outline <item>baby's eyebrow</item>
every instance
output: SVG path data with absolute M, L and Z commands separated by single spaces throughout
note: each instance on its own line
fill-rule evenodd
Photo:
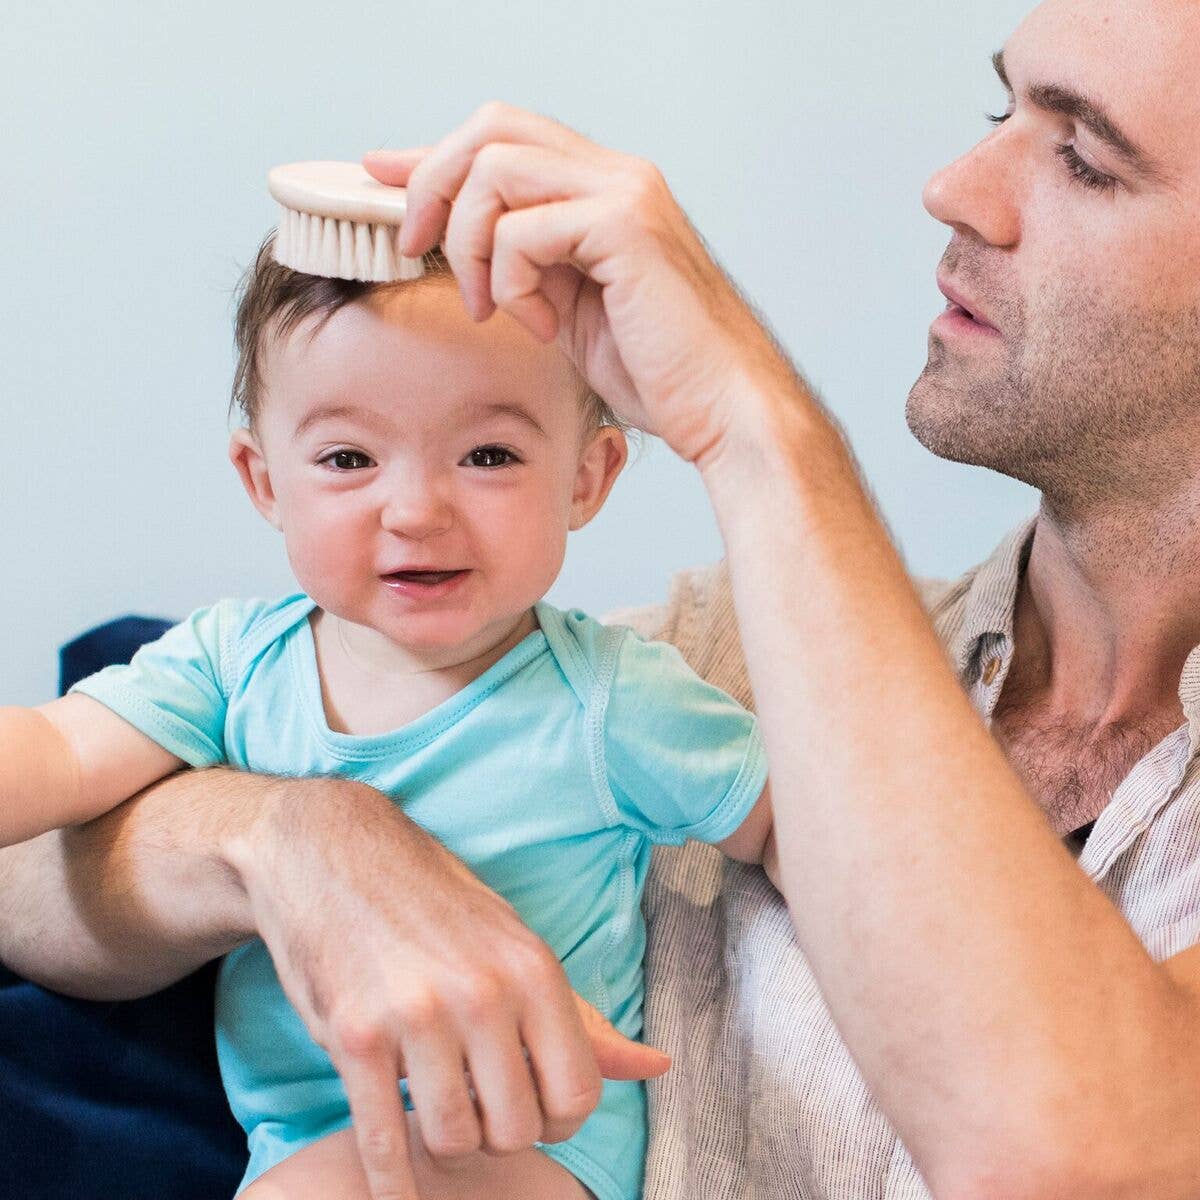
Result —
M 378 428 L 383 424 L 377 415 L 366 409 L 347 404 L 324 404 L 318 406 L 305 415 L 296 428 L 293 436 L 296 441 L 314 426 L 325 420 L 346 419 L 355 420 L 364 425 Z
M 548 436 L 544 428 L 531 413 L 517 405 L 500 402 L 493 402 L 473 407 L 478 413 L 488 416 L 508 415 L 523 422 L 538 434 L 544 438 Z

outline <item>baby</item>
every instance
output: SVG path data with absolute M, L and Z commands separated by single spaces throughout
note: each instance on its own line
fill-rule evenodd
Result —
M 469 319 L 445 262 L 434 257 L 422 279 L 373 286 L 301 275 L 273 262 L 269 238 L 247 276 L 237 315 L 238 367 L 233 391 L 247 422 L 232 435 L 230 456 L 256 509 L 281 532 L 302 592 L 277 601 L 224 601 L 194 614 L 124 666 L 107 669 L 40 711 L 0 711 L 0 744 L 18 773 L 7 840 L 98 813 L 183 765 L 227 764 L 276 775 L 347 775 L 383 790 L 505 898 L 558 956 L 574 989 L 630 1037 L 641 1033 L 644 932 L 639 903 L 652 845 L 700 838 L 753 863 L 773 854 L 765 759 L 754 718 L 691 672 L 673 649 L 543 602 L 562 564 L 567 536 L 597 513 L 627 458 L 625 435 L 557 348 L 541 345 L 504 314 L 478 326 Z M 228 955 L 217 991 L 218 1052 L 229 1100 L 250 1141 L 245 1197 L 368 1198 L 343 1087 L 331 1063 L 286 999 L 265 946 L 258 940 Z M 598 1108 L 572 1139 L 500 1159 L 476 1152 L 443 1171 L 420 1145 L 422 1079 L 414 1066 L 406 1083 L 417 1185 L 423 1197 L 633 1200 L 640 1195 L 647 1119 L 642 1084 L 606 1081 Z

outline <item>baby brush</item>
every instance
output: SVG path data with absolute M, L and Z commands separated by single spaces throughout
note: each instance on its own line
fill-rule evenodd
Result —
M 423 272 L 422 259 L 401 256 L 397 243 L 405 212 L 406 189 L 381 184 L 356 163 L 317 161 L 275 167 L 268 173 L 268 189 L 282 207 L 274 253 L 278 262 L 301 273 L 372 282 L 388 282 L 419 277 Z

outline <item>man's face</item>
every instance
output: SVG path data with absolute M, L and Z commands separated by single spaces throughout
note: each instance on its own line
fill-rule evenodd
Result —
M 950 305 L 931 327 L 928 364 L 909 395 L 908 420 L 915 435 L 937 455 L 1002 471 L 1051 493 L 1080 497 L 1168 487 L 1173 481 L 1136 470 L 1149 462 L 1188 471 L 1200 435 L 1200 4 L 1192 0 L 1049 0 L 1029 16 L 1006 45 L 997 65 L 1010 90 L 1006 117 L 987 138 L 928 182 L 925 207 L 954 231 L 938 272 Z

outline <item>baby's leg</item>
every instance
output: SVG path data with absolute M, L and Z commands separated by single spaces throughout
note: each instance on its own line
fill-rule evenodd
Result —
M 439 1166 L 423 1147 L 413 1114 L 409 1113 L 410 1144 L 417 1189 L 421 1200 L 594 1200 L 593 1194 L 561 1166 L 534 1148 L 509 1156 L 492 1156 L 477 1152 L 454 1161 L 453 1169 Z M 351 1129 L 345 1130 L 307 1146 L 264 1174 L 242 1193 L 238 1200 L 371 1200 Z

